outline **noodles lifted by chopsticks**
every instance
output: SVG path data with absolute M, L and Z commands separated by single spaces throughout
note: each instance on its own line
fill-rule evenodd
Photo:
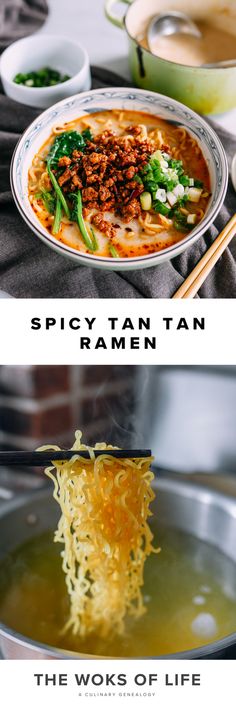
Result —
M 55 467 L 44 470 L 54 483 L 54 497 L 59 504 L 62 512 L 55 535 L 55 541 L 63 544 L 64 548 L 62 555 L 67 587 L 70 598 L 70 617 L 63 631 L 71 630 L 82 637 L 94 632 L 103 638 L 124 632 L 124 621 L 126 614 L 139 618 L 145 611 L 141 589 L 143 582 L 144 563 L 148 555 L 155 550 L 152 545 L 153 536 L 147 522 L 151 513 L 149 506 L 154 497 L 150 484 L 153 478 L 150 466 L 152 458 L 133 459 L 118 459 L 106 455 L 106 449 L 114 449 L 104 443 L 96 444 L 94 448 L 104 450 L 104 454 L 95 459 L 92 449 L 81 443 L 81 433 L 77 431 L 74 445 L 75 455 L 70 461 L 55 463 Z M 89 449 L 91 459 L 86 460 L 79 456 L 79 451 Z

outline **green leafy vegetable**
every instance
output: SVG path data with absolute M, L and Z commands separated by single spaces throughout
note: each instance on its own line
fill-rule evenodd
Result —
M 94 249 L 94 251 L 98 250 L 98 244 L 95 232 L 92 226 L 90 226 L 90 230 L 92 237 Z
M 110 253 L 113 258 L 119 258 L 119 254 L 117 250 L 114 246 L 115 245 L 109 244 L 109 249 Z
M 56 203 L 56 207 L 54 220 L 52 230 L 52 232 L 54 235 L 58 233 L 60 229 L 61 218 L 62 214 L 62 206 L 59 197 L 57 197 Z
M 82 209 L 82 199 L 81 192 L 80 190 L 75 194 L 73 193 L 69 195 L 73 205 L 71 214 L 71 218 L 78 223 L 79 228 L 84 242 L 88 250 L 92 251 L 96 250 L 94 241 L 92 241 L 89 233 L 87 229 L 83 218 Z
M 51 191 L 44 189 L 43 188 L 40 192 L 35 195 L 37 199 L 41 199 L 43 202 L 46 209 L 50 214 L 54 214 L 56 206 L 54 193 Z
M 92 139 L 91 130 L 87 129 L 81 133 L 74 131 L 65 131 L 56 137 L 49 151 L 47 158 L 47 168 L 49 176 L 57 196 L 60 200 L 63 209 L 67 217 L 70 218 L 70 210 L 62 190 L 54 173 L 58 168 L 59 159 L 65 156 L 70 157 L 74 150 L 84 151 L 86 146 L 86 141 Z
M 91 134 L 89 130 L 89 138 L 87 130 L 80 134 L 78 131 L 66 131 L 57 135 L 49 151 L 47 160 L 51 167 L 55 170 L 58 166 L 58 162 L 61 158 L 65 156 L 70 157 L 74 150 L 84 151 L 86 145 L 86 141 L 90 139 Z
M 83 137 L 85 141 L 92 141 L 93 139 L 93 138 L 90 128 L 87 128 L 83 130 L 81 134 Z
M 69 220 L 70 218 L 70 211 L 67 203 L 63 193 L 60 187 L 54 174 L 51 169 L 51 165 L 49 160 L 47 166 L 48 176 L 49 174 L 50 179 L 55 191 L 57 197 L 60 201 L 64 211 Z

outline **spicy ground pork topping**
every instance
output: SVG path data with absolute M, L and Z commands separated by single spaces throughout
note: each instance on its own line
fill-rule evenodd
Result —
M 62 157 L 58 163 L 59 169 L 63 168 L 58 181 L 64 192 L 73 193 L 76 189 L 81 189 L 85 217 L 92 208 L 100 212 L 113 211 L 119 215 L 127 222 L 141 214 L 141 208 L 139 198 L 144 189 L 143 184 L 139 183 L 136 178 L 137 174 L 148 162 L 150 155 L 155 151 L 155 145 L 153 141 L 140 138 L 141 126 L 129 126 L 127 130 L 127 136 L 117 136 L 111 130 L 106 130 L 101 134 L 94 137 L 92 141 L 87 141 L 85 153 L 74 149 L 71 157 Z M 105 230 L 103 220 L 99 214 L 100 230 Z M 93 218 L 96 224 L 97 214 Z

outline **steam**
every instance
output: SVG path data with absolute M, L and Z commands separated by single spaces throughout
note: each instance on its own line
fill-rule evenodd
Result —
M 104 422 L 104 438 L 106 442 L 122 447 L 137 447 L 147 446 L 145 439 L 145 431 L 147 424 L 143 427 L 143 402 L 147 400 L 147 391 L 149 387 L 150 371 L 150 367 L 146 366 L 129 367 L 119 366 L 111 367 L 111 372 L 99 386 L 93 404 L 93 420 L 95 424 L 101 420 L 101 415 Z M 97 439 L 101 439 L 100 428 L 98 423 L 98 432 Z M 148 415 L 147 409 L 144 414 Z

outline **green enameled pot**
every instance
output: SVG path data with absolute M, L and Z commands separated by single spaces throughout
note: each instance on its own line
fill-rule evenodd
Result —
M 123 19 L 114 13 L 113 6 L 117 4 L 117 0 L 105 0 L 105 12 L 108 19 L 117 26 L 126 30 L 129 43 L 129 60 L 133 80 L 136 86 L 158 92 L 176 99 L 200 113 L 209 114 L 222 113 L 236 106 L 236 0 L 204 0 L 198 0 L 198 3 L 191 3 L 187 0 L 172 0 L 171 5 L 168 0 L 134 0 L 130 4 L 129 0 L 120 0 L 128 6 Z M 141 47 L 137 39 L 143 35 L 149 19 L 156 14 L 171 9 L 184 11 L 195 20 L 212 17 L 215 24 L 225 30 L 235 34 L 235 66 L 220 68 L 193 67 L 172 62 L 153 55 L 150 51 Z

